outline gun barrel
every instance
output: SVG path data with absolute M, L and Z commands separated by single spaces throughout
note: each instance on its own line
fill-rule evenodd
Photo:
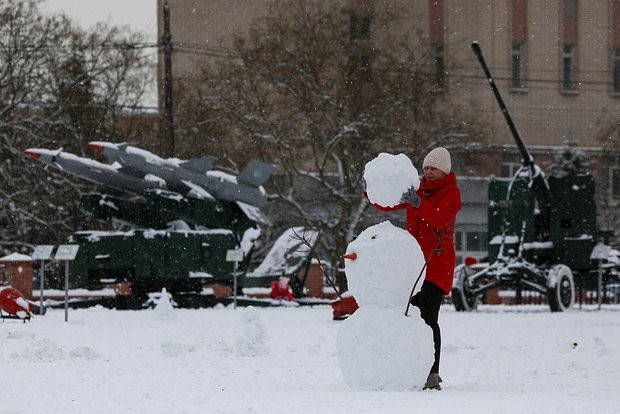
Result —
M 470 46 L 477 57 L 479 62 L 482 67 L 488 81 L 491 87 L 512 135 L 523 158 L 523 165 L 532 169 L 534 166 L 534 161 L 532 156 L 527 149 L 514 123 L 491 74 L 483 56 L 478 42 L 474 41 Z

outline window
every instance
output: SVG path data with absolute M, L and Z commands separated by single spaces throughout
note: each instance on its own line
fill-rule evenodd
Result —
M 457 259 L 457 263 L 462 263 L 464 257 L 475 257 L 479 259 L 486 257 L 488 255 L 487 242 L 487 231 L 467 230 L 469 231 L 455 231 L 455 247 Z
M 575 73 L 574 58 L 574 45 L 569 44 L 565 44 L 563 51 L 563 88 L 566 90 L 574 90 L 575 86 L 574 71 Z
M 355 73 L 359 76 L 365 76 L 369 74 L 371 68 L 372 60 L 371 56 L 365 53 L 361 53 L 363 54 L 357 56 L 353 62 L 355 63 L 354 69 Z
M 572 18 L 576 18 L 577 14 L 577 7 L 576 0 L 564 0 L 564 16 Z
M 503 154 L 502 157 L 501 173 L 501 177 L 513 177 L 522 165 L 522 162 L 519 155 L 515 154 Z
M 456 231 L 455 234 L 455 248 L 457 252 L 459 252 L 464 251 L 463 242 L 463 236 L 462 238 L 463 232 Z
M 444 85 L 444 73 L 445 71 L 444 64 L 443 45 L 434 45 L 432 50 L 433 56 L 434 65 L 433 70 L 433 88 L 438 89 L 443 89 Z
M 445 87 L 444 42 L 444 33 L 445 29 L 444 20 L 444 0 L 429 0 L 429 13 L 428 18 L 429 38 L 433 63 L 431 78 L 433 89 L 437 91 L 441 90 Z
M 524 88 L 524 61 L 523 63 L 524 55 L 524 43 L 514 43 L 512 47 L 512 89 L 520 89 Z
M 620 46 L 613 49 L 612 67 L 613 85 L 613 92 L 620 95 Z
M 371 18 L 369 15 L 365 15 L 351 14 L 350 19 L 350 36 L 351 40 L 367 40 L 371 38 Z
M 616 200 L 620 199 L 620 167 L 618 167 L 610 169 L 611 187 L 611 198 Z
M 565 92 L 576 90 L 576 47 L 578 40 L 578 5 L 577 0 L 564 0 L 563 5 L 563 19 L 562 24 L 563 28 L 562 39 L 563 43 L 562 58 L 562 86 Z
M 468 252 L 478 252 L 487 250 L 487 232 L 466 232 L 466 243 L 465 250 Z

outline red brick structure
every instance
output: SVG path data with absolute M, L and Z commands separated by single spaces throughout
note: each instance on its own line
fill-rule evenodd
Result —
M 335 294 L 326 294 L 325 291 L 324 274 L 321 268 L 318 263 L 312 263 L 308 269 L 308 273 L 306 278 L 305 285 L 307 290 L 307 294 L 309 297 L 320 298 L 332 298 Z
M 33 259 L 29 256 L 17 253 L 13 253 L 0 259 L 0 284 L 5 285 L 9 285 L 23 294 L 26 299 L 32 299 L 33 275 Z

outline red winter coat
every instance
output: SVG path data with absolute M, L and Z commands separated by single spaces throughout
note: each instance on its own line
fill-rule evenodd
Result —
M 423 176 L 417 193 L 422 201 L 417 209 L 410 204 L 401 204 L 391 207 L 385 207 L 373 204 L 379 210 L 388 212 L 402 209 L 406 209 L 406 228 L 417 240 L 427 260 L 426 275 L 426 280 L 433 283 L 442 289 L 446 295 L 451 291 L 456 260 L 454 242 L 454 227 L 457 213 L 462 207 L 461 197 L 454 172 L 441 179 L 429 181 Z M 441 241 L 438 247 L 439 238 Z

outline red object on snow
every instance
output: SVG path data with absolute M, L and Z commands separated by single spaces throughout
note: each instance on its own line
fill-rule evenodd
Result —
M 29 303 L 19 291 L 11 287 L 0 288 L 0 309 L 5 312 L 20 319 L 28 319 L 31 315 L 31 307 Z
M 290 287 L 288 283 L 290 278 L 283 276 L 279 278 L 279 281 L 275 281 L 271 282 L 271 286 L 270 299 L 285 299 L 289 301 L 293 301 L 293 296 Z
M 331 302 L 333 313 L 333 319 L 338 320 L 345 319 L 356 311 L 360 307 L 353 296 L 343 296 L 342 299 L 337 299 Z

